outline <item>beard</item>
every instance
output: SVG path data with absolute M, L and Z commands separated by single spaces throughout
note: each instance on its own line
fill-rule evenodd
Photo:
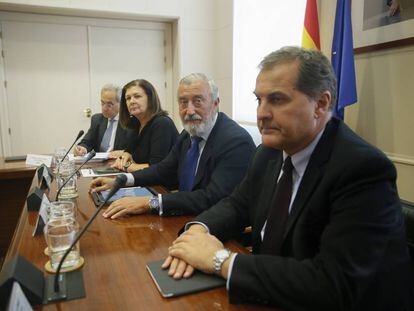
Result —
M 201 137 L 206 135 L 203 135 L 209 132 L 210 132 L 214 125 L 213 123 L 215 115 L 215 113 L 212 113 L 211 117 L 210 115 L 204 122 L 200 115 L 196 114 L 190 116 L 186 115 L 182 123 L 185 130 L 190 133 L 191 136 L 196 136 Z M 189 123 L 185 121 L 194 121 L 199 119 L 200 123 L 196 124 L 197 123 Z

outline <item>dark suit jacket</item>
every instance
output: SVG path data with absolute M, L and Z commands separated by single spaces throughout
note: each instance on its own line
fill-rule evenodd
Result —
M 208 138 L 200 159 L 192 192 L 180 192 L 163 194 L 162 199 L 163 210 L 165 215 L 197 214 L 210 207 L 224 197 L 228 196 L 243 177 L 246 171 L 255 146 L 251 137 L 243 128 L 220 111 L 216 122 Z M 184 130 L 178 138 L 177 142 L 164 160 L 146 169 L 134 172 L 135 184 L 140 186 L 161 185 L 175 190 L 178 186 L 178 180 L 186 154 L 191 144 L 190 135 Z
M 405 241 L 404 223 L 395 182 L 396 178 L 395 168 L 382 152 L 365 142 L 340 121 L 333 118 L 328 124 L 310 159 L 292 206 L 284 236 L 281 256 L 257 255 L 261 241 L 260 233 L 265 222 L 282 161 L 282 152 L 261 146 L 254 156 L 247 174 L 241 183 L 229 197 L 196 218 L 208 226 L 212 234 L 223 240 L 236 236 L 245 226 L 252 225 L 252 234 L 254 255 L 237 255 L 232 270 L 229 293 L 231 302 L 252 302 L 270 304 L 288 310 L 413 310 L 412 300 L 414 296 L 411 266 Z
M 129 144 L 128 148 L 126 149 L 132 156 L 135 163 L 147 163 L 151 165 L 155 164 L 163 160 L 169 153 L 178 138 L 178 132 L 172 120 L 167 116 L 161 116 L 159 115 L 152 118 L 145 126 L 139 134 L 139 129 L 134 130 L 136 134 Z
M 83 138 L 79 144 L 80 145 L 86 148 L 88 152 L 93 149 L 97 152 L 99 151 L 101 142 L 107 126 L 108 119 L 104 117 L 102 113 L 98 113 L 93 115 L 91 119 L 91 125 L 88 131 Z M 131 139 L 133 134 L 131 130 L 123 129 L 118 120 L 118 126 L 117 126 L 113 150 L 122 150 L 127 148 L 128 144 Z

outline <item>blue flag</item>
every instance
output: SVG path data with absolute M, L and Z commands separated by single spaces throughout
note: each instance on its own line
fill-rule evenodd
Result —
M 352 25 L 351 21 L 350 0 L 337 0 L 334 34 L 332 48 L 332 64 L 338 81 L 337 92 L 337 101 L 333 115 L 343 120 L 344 116 L 344 108 L 356 102 L 357 98 L 355 72 L 354 61 L 353 44 Z

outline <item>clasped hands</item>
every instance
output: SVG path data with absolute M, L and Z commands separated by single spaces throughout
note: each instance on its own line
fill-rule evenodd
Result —
M 169 248 L 168 252 L 168 256 L 162 265 L 162 269 L 168 269 L 168 274 L 175 279 L 187 278 L 191 277 L 196 269 L 200 270 L 206 273 L 214 273 L 213 260 L 216 251 L 224 248 L 223 244 L 214 236 L 208 233 L 205 227 L 198 224 L 194 224 L 185 232 L 178 237 Z M 129 214 L 140 214 L 148 212 L 150 210 L 148 202 L 151 197 L 124 197 L 112 203 L 103 214 L 104 217 L 114 219 L 125 216 Z M 114 178 L 104 177 L 100 177 L 92 180 L 90 191 L 100 191 L 110 189 L 114 182 Z M 223 278 L 227 279 L 228 264 L 229 260 L 226 260 L 223 264 L 221 272 Z
M 215 252 L 224 248 L 223 244 L 214 236 L 208 233 L 202 225 L 195 224 L 177 238 L 169 248 L 169 254 L 162 266 L 163 269 L 168 269 L 168 274 L 175 279 L 187 278 L 191 277 L 195 269 L 211 274 L 214 273 L 213 260 Z M 223 278 L 227 278 L 228 262 L 225 266 L 223 263 L 222 276 Z

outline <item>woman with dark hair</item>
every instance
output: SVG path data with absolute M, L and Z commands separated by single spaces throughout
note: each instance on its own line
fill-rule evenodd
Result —
M 159 162 L 165 158 L 174 144 L 178 136 L 178 132 L 172 120 L 168 117 L 168 113 L 162 110 L 157 92 L 151 83 L 143 79 L 137 79 L 126 84 L 123 88 L 120 103 L 120 122 L 122 127 L 136 130 L 137 134 L 133 140 L 129 143 L 128 147 L 121 156 L 116 161 L 113 167 L 130 172 L 140 169 Z

